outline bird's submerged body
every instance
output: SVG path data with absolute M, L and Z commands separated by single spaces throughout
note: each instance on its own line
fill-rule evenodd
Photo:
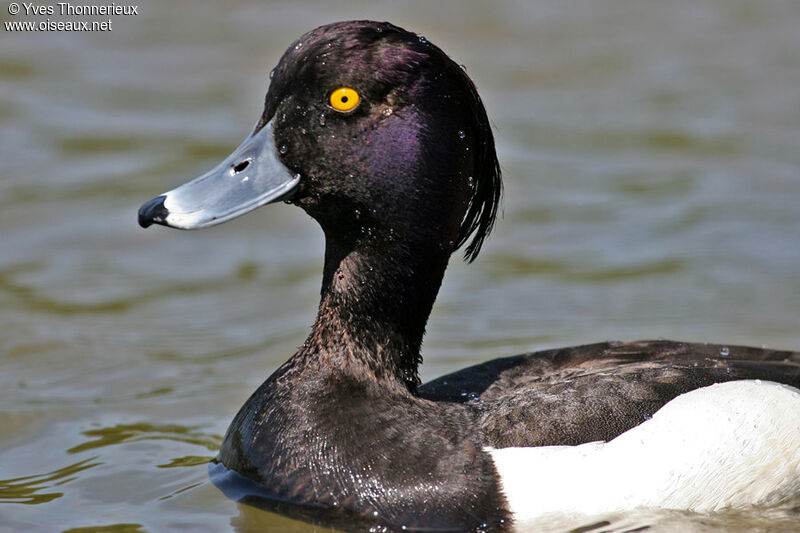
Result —
M 417 375 L 424 329 L 452 252 L 464 245 L 469 260 L 476 256 L 495 219 L 501 184 L 491 129 L 477 91 L 462 69 L 428 41 L 387 23 L 360 21 L 331 24 L 309 32 L 289 47 L 276 68 L 262 116 L 252 135 L 220 166 L 200 178 L 148 202 L 140 209 L 140 223 L 192 228 L 221 223 L 267 203 L 284 200 L 298 205 L 319 222 L 326 238 L 320 310 L 307 342 L 245 402 L 226 434 L 218 459 L 221 485 L 248 479 L 268 501 L 348 527 L 376 525 L 405 530 L 504 530 L 521 521 L 555 513 L 600 513 L 642 506 L 705 510 L 778 502 L 800 491 L 800 353 L 662 341 L 596 344 L 493 360 L 421 385 Z
M 589 345 L 493 360 L 421 385 L 415 395 L 400 386 L 391 391 L 333 369 L 298 372 L 279 369 L 247 402 L 232 424 L 220 454 L 220 463 L 268 486 L 277 500 L 307 507 L 318 505 L 349 510 L 346 521 L 375 519 L 382 524 L 411 528 L 415 525 L 444 529 L 496 528 L 555 515 L 595 515 L 642 507 L 711 511 L 779 503 L 800 492 L 800 390 L 768 379 L 800 385 L 800 365 L 786 361 L 798 354 L 742 347 L 651 341 Z M 271 454 L 282 460 L 264 463 L 263 458 Z

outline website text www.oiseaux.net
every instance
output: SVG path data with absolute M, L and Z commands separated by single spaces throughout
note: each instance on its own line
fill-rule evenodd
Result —
M 44 32 L 57 31 L 90 32 L 104 32 L 113 30 L 113 21 L 109 18 L 105 20 L 52 20 L 49 16 L 92 17 L 125 16 L 138 15 L 138 5 L 119 5 L 114 3 L 105 5 L 78 5 L 67 2 L 58 2 L 52 5 L 43 5 L 30 2 L 11 2 L 8 6 L 7 10 L 10 15 L 39 16 L 47 16 L 46 20 L 14 20 L 4 21 L 5 30 L 11 32 Z

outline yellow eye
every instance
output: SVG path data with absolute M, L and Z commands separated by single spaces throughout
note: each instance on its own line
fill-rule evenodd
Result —
M 347 112 L 353 110 L 358 105 L 360 98 L 358 93 L 354 89 L 347 87 L 342 87 L 333 91 L 330 96 L 330 105 L 336 110 L 342 112 Z

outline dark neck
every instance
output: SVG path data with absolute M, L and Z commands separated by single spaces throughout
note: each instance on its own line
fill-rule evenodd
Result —
M 354 376 L 381 382 L 414 392 L 419 382 L 418 367 L 421 361 L 420 348 L 426 323 L 443 278 L 450 252 L 435 246 L 394 239 L 379 243 L 372 239 L 345 240 L 327 237 L 321 299 L 318 315 L 308 339 L 297 355 L 313 364 L 330 365 L 336 369 Z

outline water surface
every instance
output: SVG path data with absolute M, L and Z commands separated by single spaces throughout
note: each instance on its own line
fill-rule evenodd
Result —
M 245 137 L 259 114 L 270 70 L 291 40 L 318 24 L 352 17 L 389 20 L 425 35 L 465 66 L 479 88 L 495 128 L 506 187 L 503 217 L 475 265 L 454 259 L 428 327 L 422 374 L 427 379 L 488 358 L 550 347 L 611 339 L 663 338 L 800 349 L 800 4 L 794 0 L 630 2 L 619 0 L 467 2 L 213 2 L 143 0 L 137 17 L 115 18 L 112 33 L 0 33 L 0 531 L 321 531 L 317 528 L 228 501 L 208 480 L 206 462 L 215 454 L 230 419 L 247 397 L 304 339 L 316 311 L 323 243 L 317 225 L 293 206 L 271 206 L 223 226 L 197 233 L 137 228 L 138 204 L 212 167 Z M 791 531 L 799 516 L 788 507 L 711 516 L 667 513 L 605 517 L 593 521 L 596 531 L 624 531 L 650 524 L 654 530 Z M 582 524 L 549 524 L 556 531 Z

